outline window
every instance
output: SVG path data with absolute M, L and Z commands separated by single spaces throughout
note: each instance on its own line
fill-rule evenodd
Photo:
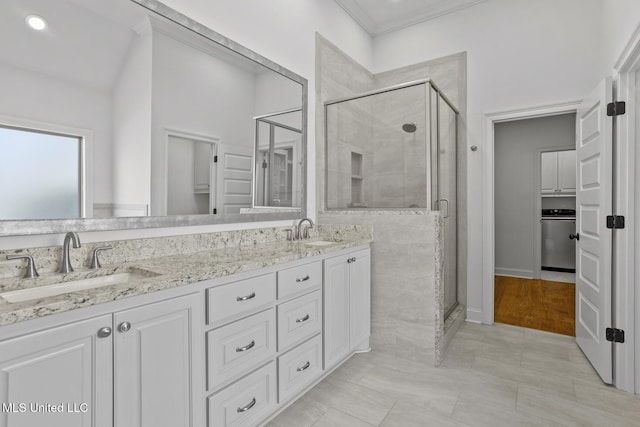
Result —
M 82 138 L 78 136 L 65 135 L 45 132 L 37 130 L 12 127 L 0 126 L 0 220 L 43 219 L 80 218 L 82 214 Z

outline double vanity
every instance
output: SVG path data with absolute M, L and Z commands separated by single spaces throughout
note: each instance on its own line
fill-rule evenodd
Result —
M 218 234 L 212 248 L 185 249 L 199 239 L 189 235 L 145 240 L 157 248 L 152 258 L 138 258 L 132 251 L 130 262 L 117 262 L 119 249 L 135 251 L 135 244 L 111 242 L 115 249 L 105 253 L 102 269 L 79 268 L 68 274 L 48 272 L 35 279 L 3 278 L 0 283 L 0 377 L 5 385 L 0 390 L 0 400 L 6 405 L 0 413 L 1 424 L 10 427 L 41 425 L 54 426 L 257 426 L 267 422 L 355 352 L 369 349 L 370 321 L 370 255 L 371 229 L 363 226 L 318 226 L 311 238 L 294 241 L 268 239 L 286 234 L 284 229 L 267 229 L 262 241 L 247 242 L 233 232 Z M 44 297 L 37 293 L 38 288 L 88 282 L 96 286 Z M 25 296 L 9 302 L 23 291 Z

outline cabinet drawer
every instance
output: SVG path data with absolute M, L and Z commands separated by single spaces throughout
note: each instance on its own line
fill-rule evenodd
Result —
M 256 426 L 260 421 L 274 411 L 276 406 L 276 364 L 272 362 L 207 399 L 208 411 L 208 427 L 241 427 L 245 426 L 250 427 Z
M 208 289 L 207 294 L 208 311 L 207 316 L 208 324 L 213 324 L 239 317 L 243 314 L 247 314 L 255 310 L 276 300 L 276 294 L 275 273 L 270 273 L 221 286 Z
M 278 318 L 278 351 L 281 351 L 313 335 L 321 330 L 322 326 L 322 295 L 320 289 L 311 293 L 279 305 L 277 308 Z
M 275 312 L 273 308 L 207 333 L 208 390 L 214 390 L 265 362 L 276 354 L 276 319 Z
M 278 298 L 280 299 L 297 294 L 316 288 L 320 288 L 322 281 L 322 265 L 321 261 L 311 263 L 300 266 L 278 271 Z
M 322 343 L 321 334 L 295 348 L 282 356 L 278 357 L 278 389 L 279 403 L 283 403 L 291 398 L 319 377 L 322 371 L 321 366 Z

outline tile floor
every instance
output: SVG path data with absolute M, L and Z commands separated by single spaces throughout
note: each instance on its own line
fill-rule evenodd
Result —
M 541 270 L 541 280 L 554 281 L 560 282 L 575 283 L 575 273 L 561 272 Z
M 640 396 L 618 391 L 603 384 L 571 337 L 506 325 L 490 326 L 464 323 L 447 350 L 443 366 L 434 368 L 374 351 L 354 356 L 267 425 L 271 427 L 324 427 L 395 426 L 399 427 L 452 426 L 605 426 L 609 427 L 640 426 Z

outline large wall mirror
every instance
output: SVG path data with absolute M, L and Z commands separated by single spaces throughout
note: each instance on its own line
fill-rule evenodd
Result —
M 306 217 L 306 134 L 307 80 L 247 49 L 158 2 L 146 0 L 3 0 L 0 4 L 0 91 L 3 101 L 0 105 L 0 235 L 52 233 L 71 230 L 86 231 L 293 219 Z

